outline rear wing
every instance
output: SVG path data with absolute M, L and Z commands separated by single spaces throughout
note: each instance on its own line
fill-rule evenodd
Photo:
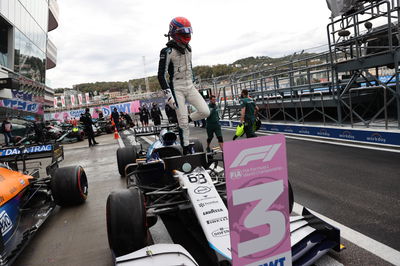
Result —
M 146 136 L 159 135 L 160 133 L 163 129 L 167 129 L 168 131 L 177 132 L 178 132 L 178 125 L 176 124 L 169 124 L 171 125 L 155 126 L 143 127 L 137 128 L 133 128 L 133 130 L 135 137 Z
M 54 144 L 34 145 L 30 145 L 0 149 L 0 162 L 6 162 L 32 160 L 48 158 L 52 158 L 52 162 L 59 161 L 63 160 L 64 158 L 63 146 L 56 143 Z

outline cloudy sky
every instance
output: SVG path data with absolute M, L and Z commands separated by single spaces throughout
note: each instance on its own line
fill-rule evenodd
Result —
M 296 51 L 327 44 L 326 25 L 329 21 L 330 12 L 324 0 L 309 0 L 305 1 L 295 0 L 278 1 L 272 0 L 185 0 L 155 0 L 151 1 L 139 0 L 58 0 L 60 14 L 58 28 L 49 33 L 49 37 L 56 45 L 58 49 L 57 67 L 48 71 L 47 75 L 53 88 L 70 87 L 75 84 L 99 81 L 125 81 L 135 78 L 141 78 L 145 75 L 155 75 L 157 71 L 159 51 L 163 48 L 167 40 L 163 35 L 167 33 L 170 20 L 177 16 L 184 16 L 191 21 L 194 32 L 191 43 L 193 50 L 193 66 L 202 65 L 229 64 L 239 59 L 251 56 L 267 56 L 274 57 L 291 54 Z M 146 59 L 146 73 L 143 64 L 143 55 Z

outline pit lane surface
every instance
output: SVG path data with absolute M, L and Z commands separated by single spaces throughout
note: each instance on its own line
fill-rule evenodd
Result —
M 400 181 L 395 178 L 400 176 L 398 166 L 399 154 L 300 141 L 287 139 L 289 173 L 295 192 L 295 201 L 382 242 L 399 250 L 399 215 L 400 211 L 398 186 Z M 108 246 L 105 217 L 105 207 L 108 194 L 113 190 L 125 187 L 125 180 L 120 178 L 117 169 L 115 151 L 119 146 L 110 134 L 97 138 L 101 145 L 87 149 L 87 141 L 65 146 L 65 160 L 61 166 L 80 164 L 86 169 L 89 181 L 89 196 L 85 205 L 68 208 L 59 208 L 43 225 L 25 250 L 21 254 L 15 265 L 112 265 L 112 257 Z M 347 241 L 343 241 L 348 249 L 339 254 L 332 253 L 331 256 L 344 265 L 388 265 L 388 263 Z M 200 139 L 205 143 L 205 129 L 191 128 L 191 135 Z M 233 131 L 223 130 L 225 140 L 231 139 Z
M 115 189 L 123 188 L 125 184 L 118 173 L 115 153 L 119 144 L 114 140 L 112 135 L 104 135 L 95 139 L 101 144 L 91 148 L 87 148 L 87 140 L 73 144 L 64 145 L 65 159 L 61 166 L 66 166 L 79 164 L 85 168 L 89 183 L 89 195 L 85 204 L 67 208 L 59 208 L 48 218 L 29 244 L 16 261 L 14 265 L 27 266 L 38 266 L 49 265 L 53 266 L 70 265 L 113 265 L 112 257 L 108 245 L 106 225 L 106 202 L 108 194 Z

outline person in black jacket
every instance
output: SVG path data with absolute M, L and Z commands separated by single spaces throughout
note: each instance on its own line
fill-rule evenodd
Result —
M 112 114 L 111 112 L 111 117 L 113 120 L 115 124 L 115 126 L 118 131 L 120 130 L 119 123 L 120 117 L 117 109 L 116 106 L 113 110 Z
M 86 108 L 85 113 L 81 114 L 80 122 L 82 123 L 84 127 L 84 131 L 87 136 L 89 144 L 89 147 L 99 144 L 99 143 L 95 141 L 94 133 L 93 130 L 92 125 L 94 124 L 90 113 L 89 110 L 89 108 Z
M 169 123 L 177 123 L 177 116 L 175 110 L 171 108 L 167 103 L 165 106 L 165 112 Z
M 153 106 L 151 110 L 151 117 L 155 125 L 157 126 L 161 124 L 161 121 L 163 118 L 161 111 L 157 104 L 158 103 L 153 103 Z
M 142 126 L 148 126 L 150 113 L 149 112 L 145 105 L 143 105 L 140 112 L 141 121 L 143 120 L 142 124 L 144 125 Z

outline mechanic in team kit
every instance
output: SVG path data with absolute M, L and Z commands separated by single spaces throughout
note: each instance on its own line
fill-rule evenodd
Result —
M 255 126 L 256 118 L 258 111 L 258 107 L 252 98 L 249 97 L 248 91 L 247 89 L 243 89 L 241 93 L 241 114 L 240 121 L 243 125 L 244 122 L 244 130 L 247 138 L 249 138 L 256 137 L 255 130 Z
M 223 149 L 223 139 L 222 135 L 221 126 L 219 123 L 220 118 L 219 117 L 218 108 L 216 104 L 216 98 L 213 94 L 210 97 L 209 110 L 210 108 L 210 114 L 206 121 L 207 137 L 207 152 L 211 152 L 210 145 L 210 144 L 213 138 L 214 132 L 216 136 L 220 147 L 222 151 Z
M 194 121 L 204 119 L 209 116 L 209 110 L 206 102 L 194 86 L 193 82 L 192 63 L 192 55 L 189 43 L 191 39 L 192 29 L 190 21 L 183 17 L 175 17 L 170 23 L 169 27 L 168 38 L 172 38 L 160 52 L 160 57 L 158 73 L 158 80 L 167 98 L 167 104 L 174 109 L 176 109 L 179 127 L 179 135 L 184 154 L 192 153 L 189 144 L 189 135 L 188 112 L 185 103 L 186 101 L 198 110 L 189 116 Z M 169 74 L 170 80 L 167 80 L 167 73 Z

